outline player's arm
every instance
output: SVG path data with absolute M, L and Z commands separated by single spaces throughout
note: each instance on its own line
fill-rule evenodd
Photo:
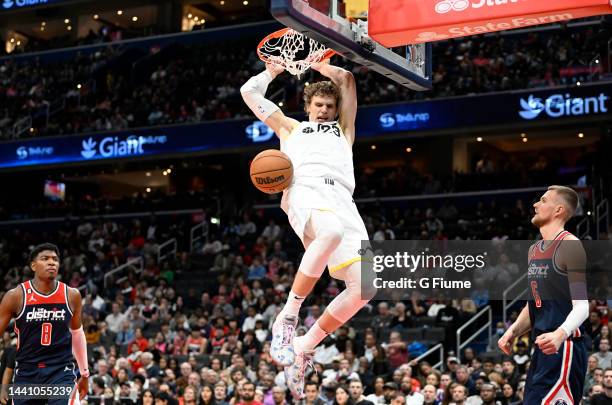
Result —
M 283 72 L 283 67 L 267 64 L 266 70 L 257 75 L 252 77 L 241 87 L 240 91 L 244 101 L 251 110 L 258 118 L 272 129 L 280 139 L 285 139 L 298 124 L 296 120 L 285 116 L 284 114 L 276 104 L 264 97 L 267 90 L 268 86 L 277 75 Z
M 345 136 L 351 145 L 355 142 L 355 122 L 357 110 L 357 97 L 356 84 L 352 73 L 342 68 L 325 63 L 312 64 L 312 68 L 328 78 L 339 87 L 341 95 L 339 109 L 339 121 Z
M 21 307 L 22 309 L 24 299 L 23 295 L 23 291 L 20 286 L 12 289 L 5 293 L 0 304 L 0 336 L 4 333 L 10 322 L 12 318 L 21 312 Z
M 559 246 L 555 260 L 555 263 L 558 268 L 564 269 L 567 273 L 570 292 L 572 300 L 572 309 L 564 321 L 557 330 L 538 336 L 536 343 L 545 354 L 551 354 L 557 352 L 562 342 L 572 335 L 589 316 L 589 303 L 587 295 L 586 280 L 586 254 L 582 243 L 572 235 L 568 235 Z
M 88 364 L 87 349 L 87 343 L 82 324 L 82 303 L 81 294 L 79 290 L 72 288 L 68 288 L 68 302 L 73 313 L 71 321 L 70 330 L 72 337 L 72 350 L 78 366 L 81 377 L 79 380 L 79 392 L 82 398 L 86 397 L 88 390 L 88 379 L 90 375 Z

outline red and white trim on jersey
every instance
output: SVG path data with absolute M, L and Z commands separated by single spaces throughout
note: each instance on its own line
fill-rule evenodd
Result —
M 562 368 L 560 377 L 542 401 L 541 405 L 549 405 L 553 404 L 558 400 L 562 400 L 569 404 L 575 404 L 570 388 L 569 381 L 569 377 L 573 356 L 573 341 L 569 339 L 564 342 L 564 347 Z
M 68 305 L 68 294 L 66 286 L 64 283 L 58 281 L 54 290 L 54 291 L 46 295 L 38 292 L 32 284 L 31 279 L 21 284 L 24 291 L 24 310 L 27 305 L 54 304 L 64 304 Z

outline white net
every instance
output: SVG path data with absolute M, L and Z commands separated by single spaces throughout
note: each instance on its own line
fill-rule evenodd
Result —
M 330 56 L 333 51 L 318 42 L 303 35 L 303 34 L 292 29 L 289 29 L 279 36 L 271 35 L 265 40 L 258 50 L 260 58 L 265 62 L 279 65 L 285 68 L 285 70 L 294 75 L 299 76 L 309 69 L 312 64 L 320 62 Z
M 415 44 L 413 45 L 409 45 L 407 50 L 408 54 L 407 56 L 408 62 L 414 66 L 418 70 L 423 70 L 426 63 L 427 55 L 427 49 L 425 44 Z

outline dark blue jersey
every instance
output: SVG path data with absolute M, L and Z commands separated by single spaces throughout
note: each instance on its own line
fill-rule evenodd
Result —
M 72 313 L 68 303 L 68 287 L 63 282 L 57 282 L 55 290 L 47 295 L 37 292 L 29 280 L 21 284 L 24 295 L 23 306 L 15 321 L 15 329 L 18 339 L 16 359 L 17 367 L 35 367 L 42 368 L 54 365 L 68 364 L 73 361 L 72 346 L 72 339 L 70 328 Z
M 571 233 L 562 230 L 553 241 L 540 241 L 533 246 L 530 253 L 528 268 L 528 286 L 530 296 L 528 302 L 529 314 L 532 327 L 532 338 L 534 339 L 540 334 L 554 331 L 563 324 L 573 307 L 568 278 L 566 270 L 558 268 L 555 264 L 555 257 L 562 244 L 562 240 Z M 583 335 L 582 326 L 573 333 L 575 338 Z

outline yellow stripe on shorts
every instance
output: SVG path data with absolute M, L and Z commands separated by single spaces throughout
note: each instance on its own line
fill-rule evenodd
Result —
M 362 258 L 360 257 L 355 257 L 329 269 L 330 274 L 331 273 L 346 267 L 356 262 L 361 261 L 362 261 Z

